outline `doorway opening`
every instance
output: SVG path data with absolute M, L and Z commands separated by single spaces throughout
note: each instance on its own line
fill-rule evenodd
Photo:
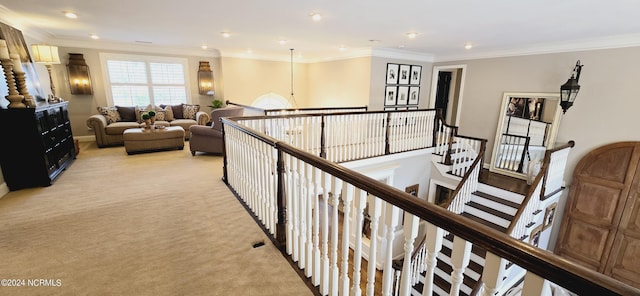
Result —
M 452 65 L 450 66 L 435 66 L 433 70 L 431 95 L 430 97 L 429 108 L 437 108 L 442 109 L 442 114 L 447 124 L 458 126 L 461 115 L 462 98 L 466 71 L 466 65 Z

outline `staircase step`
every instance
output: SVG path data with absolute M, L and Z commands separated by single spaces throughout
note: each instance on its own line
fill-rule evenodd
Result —
M 479 209 L 465 205 L 463 212 L 463 214 L 471 215 L 500 227 L 506 228 L 510 225 L 511 221 L 491 214 L 481 209 Z
M 494 208 L 481 204 L 478 203 L 474 201 L 470 201 L 470 202 L 466 204 L 466 206 L 475 208 L 482 211 L 497 217 L 501 218 L 510 222 L 512 221 L 514 216 L 504 212 L 502 212 Z
M 524 195 L 518 192 L 514 192 L 497 187 L 480 182 L 478 185 L 477 191 L 483 192 L 492 195 L 496 196 L 502 199 L 517 203 L 517 204 L 521 204 L 524 199 Z
M 520 207 L 520 204 L 509 200 L 504 199 L 500 197 L 493 195 L 481 191 L 477 191 L 472 194 L 483 198 L 512 208 L 517 209 Z
M 481 224 L 488 226 L 504 233 L 506 233 L 507 228 L 493 223 L 465 212 L 464 212 L 460 215 L 467 218 L 468 218 Z

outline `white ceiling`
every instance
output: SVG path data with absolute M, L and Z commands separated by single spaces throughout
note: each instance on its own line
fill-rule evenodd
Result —
M 204 56 L 237 56 L 287 60 L 293 47 L 298 61 L 318 61 L 385 52 L 409 56 L 427 61 L 437 61 L 640 45 L 640 0 L 484 0 L 404 0 L 392 1 L 370 0 L 288 0 L 260 1 L 174 0 L 0 0 L 0 12 L 12 20 L 11 24 L 25 31 L 38 34 L 54 45 L 134 50 L 141 47 L 150 49 L 195 52 Z M 62 11 L 72 11 L 78 14 L 78 19 L 66 19 Z M 311 12 L 319 12 L 324 18 L 319 22 L 311 21 Z M 411 40 L 405 35 L 409 32 L 418 32 L 417 38 Z M 100 40 L 90 40 L 89 34 L 99 34 Z M 230 32 L 231 38 L 221 36 L 222 31 Z M 463 47 L 468 43 L 475 45 L 469 51 Z M 286 45 L 279 45 L 279 39 L 287 39 Z M 208 45 L 209 49 L 201 49 L 201 45 Z M 347 50 L 340 51 L 339 46 L 344 46 Z

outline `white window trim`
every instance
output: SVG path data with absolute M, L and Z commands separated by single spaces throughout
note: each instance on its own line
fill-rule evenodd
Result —
M 141 55 L 127 54 L 107 53 L 101 52 L 99 55 L 102 72 L 103 80 L 106 96 L 108 106 L 114 106 L 113 98 L 107 63 L 108 60 L 116 60 L 135 61 L 148 63 L 152 62 L 167 63 L 177 63 L 182 64 L 184 69 L 186 97 L 187 104 L 192 104 L 191 92 L 190 87 L 191 83 L 188 68 L 188 60 L 185 58 L 169 57 L 155 56 Z

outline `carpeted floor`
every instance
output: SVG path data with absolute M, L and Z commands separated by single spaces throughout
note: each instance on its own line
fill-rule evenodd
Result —
M 76 161 L 50 187 L 21 190 L 9 193 L 0 200 L 0 279 L 21 279 L 9 282 L 31 287 L 6 287 L 7 281 L 1 281 L 0 295 L 314 295 L 222 182 L 222 157 L 208 155 L 191 156 L 187 144 L 184 151 L 168 151 L 127 156 L 123 147 L 97 149 L 94 143 L 81 143 L 81 150 Z M 267 244 L 258 248 L 251 246 L 259 240 Z

